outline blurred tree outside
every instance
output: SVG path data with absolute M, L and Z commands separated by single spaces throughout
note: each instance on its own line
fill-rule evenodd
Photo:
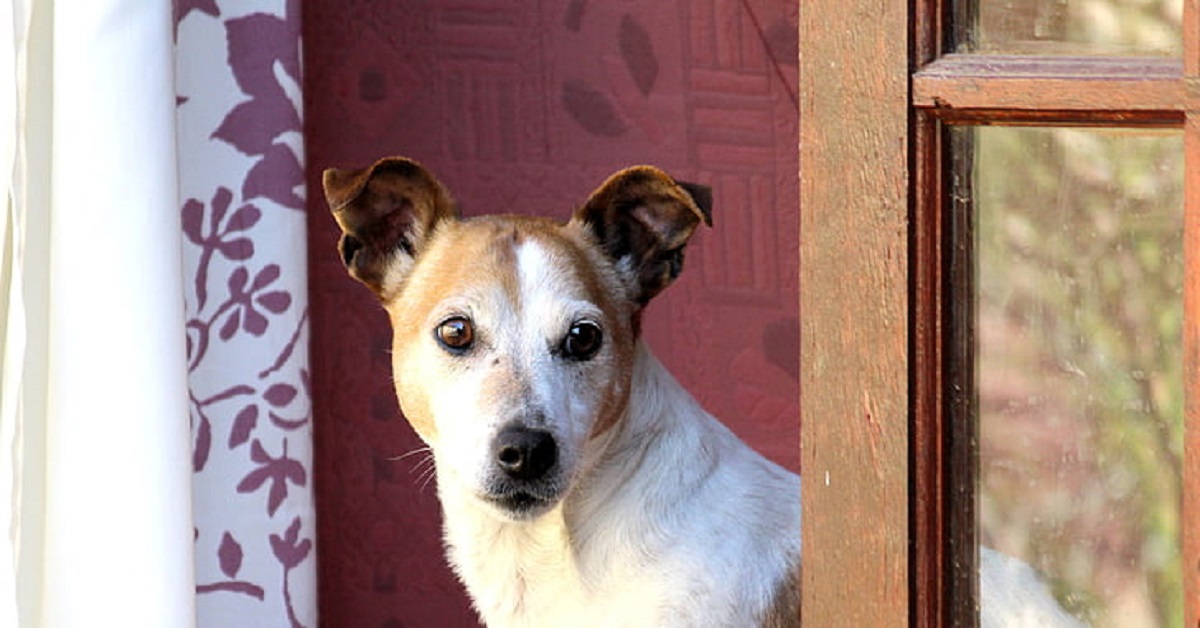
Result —
M 992 0 L 975 3 L 974 52 L 991 53 L 1028 53 L 1180 56 L 1182 52 L 1182 28 L 1183 0 Z
M 1178 132 L 981 127 L 956 131 L 973 135 L 976 278 L 976 363 L 980 448 L 979 524 L 981 542 L 1027 561 L 1045 574 L 1063 605 L 1094 626 L 1181 626 L 1183 617 L 1180 554 L 1180 515 L 1183 426 L 1182 353 L 1183 217 L 1182 136 Z

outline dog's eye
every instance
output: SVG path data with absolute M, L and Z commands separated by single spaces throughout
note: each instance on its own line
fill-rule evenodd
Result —
M 589 321 L 581 321 L 572 325 L 563 341 L 561 349 L 564 356 L 573 360 L 583 361 L 592 358 L 599 350 L 602 344 L 603 336 L 599 326 Z
M 435 330 L 436 337 L 440 345 L 450 353 L 460 354 L 470 349 L 474 341 L 474 329 L 471 321 L 464 317 L 453 317 L 442 322 Z

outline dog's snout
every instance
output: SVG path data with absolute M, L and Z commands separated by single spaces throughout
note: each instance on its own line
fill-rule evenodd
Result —
M 494 460 L 500 470 L 513 479 L 524 480 L 533 480 L 541 478 L 557 462 L 557 446 L 553 437 L 548 431 L 520 426 L 504 427 L 497 435 L 493 447 Z

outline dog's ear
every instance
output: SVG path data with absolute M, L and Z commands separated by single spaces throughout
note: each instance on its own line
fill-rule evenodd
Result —
M 682 270 L 685 245 L 701 221 L 711 226 L 711 190 L 705 186 L 677 182 L 659 169 L 649 166 L 637 166 L 620 171 L 605 181 L 575 213 L 571 221 L 579 223 L 591 233 L 614 263 L 630 290 L 631 299 L 639 306 L 644 306 L 675 279 Z
M 421 165 L 407 158 L 389 157 L 380 160 L 368 168 L 353 170 L 328 169 L 323 172 L 323 187 L 327 202 L 343 234 L 338 245 L 342 259 L 350 274 L 367 286 L 385 301 L 411 269 L 413 263 L 440 222 L 458 217 L 457 208 L 444 187 Z

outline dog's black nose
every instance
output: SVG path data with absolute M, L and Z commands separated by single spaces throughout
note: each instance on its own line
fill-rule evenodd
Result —
M 493 453 L 497 466 L 509 477 L 520 480 L 533 480 L 541 477 L 557 462 L 557 447 L 553 436 L 546 430 L 515 426 L 504 427 L 496 436 L 493 446 Z

